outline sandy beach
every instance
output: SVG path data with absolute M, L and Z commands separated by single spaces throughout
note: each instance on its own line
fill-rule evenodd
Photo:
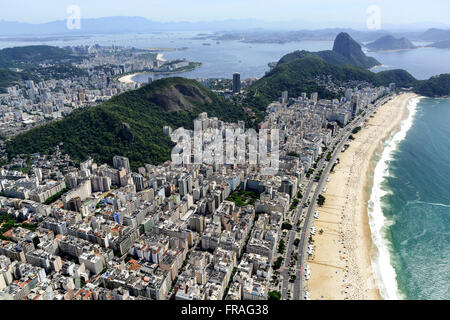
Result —
M 133 74 L 126 75 L 120 78 L 119 77 L 119 82 L 124 83 L 126 83 L 131 84 L 136 82 L 134 80 L 133 82 L 133 77 L 134 77 L 139 74 L 141 73 L 135 73 Z
M 147 73 L 145 72 L 136 72 L 138 73 L 129 74 L 122 77 L 118 79 L 120 83 L 125 83 L 132 84 L 136 82 L 132 80 L 134 77 L 140 74 Z M 168 61 L 163 58 L 163 56 L 165 56 L 161 53 L 158 53 L 155 59 L 161 62 L 165 62 Z
M 165 62 L 168 61 L 163 58 L 163 54 L 162 53 L 158 53 L 156 59 L 157 60 L 163 62 Z
M 347 150 L 339 155 L 340 162 L 330 176 L 331 181 L 327 184 L 326 201 L 324 206 L 317 209 L 320 213 L 319 219 L 314 222 L 317 232 L 313 238 L 315 247 L 314 254 L 308 261 L 311 271 L 311 277 L 307 284 L 312 300 L 378 300 L 382 298 L 373 275 L 371 257 L 376 249 L 372 242 L 367 212 L 368 190 L 371 182 L 368 177 L 370 172 L 374 170 L 372 159 L 376 152 L 382 150 L 382 143 L 393 131 L 398 130 L 403 119 L 407 118 L 408 112 L 407 105 L 411 99 L 418 96 L 411 93 L 406 93 L 398 96 L 386 104 L 380 107 L 374 116 L 370 118 L 359 133 L 354 135 L 355 139 Z

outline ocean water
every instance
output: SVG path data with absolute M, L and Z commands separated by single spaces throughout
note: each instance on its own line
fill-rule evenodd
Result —
M 333 46 L 333 41 L 301 41 L 282 44 L 246 43 L 234 40 L 215 42 L 217 41 L 194 39 L 200 32 L 172 32 L 156 33 L 144 34 L 91 35 L 82 37 L 47 37 L 35 38 L 19 37 L 14 39 L 9 37 L 0 37 L 0 49 L 14 46 L 37 45 L 67 46 L 72 45 L 91 45 L 98 44 L 108 46 L 112 45 L 141 48 L 187 48 L 186 50 L 178 51 L 164 52 L 164 58 L 168 60 L 184 58 L 188 60 L 203 63 L 201 67 L 191 72 L 183 73 L 176 75 L 191 78 L 227 78 L 231 79 L 234 72 L 241 72 L 241 79 L 261 77 L 269 70 L 268 63 L 277 61 L 286 54 L 298 50 L 318 51 L 325 50 L 331 50 Z M 367 54 L 379 60 L 383 65 L 374 69 L 375 72 L 391 69 L 405 69 L 418 79 L 426 79 L 442 73 L 450 73 L 450 49 L 419 48 L 414 50 L 383 52 L 367 52 Z M 146 74 L 134 78 L 140 82 L 147 82 L 150 75 Z M 428 43 L 416 43 L 419 47 Z
M 168 76 L 180 76 L 190 78 L 227 78 L 231 79 L 234 72 L 240 72 L 242 79 L 262 77 L 269 69 L 268 63 L 279 61 L 283 56 L 296 50 L 320 51 L 333 49 L 333 41 L 305 41 L 280 44 L 246 43 L 234 40 L 220 41 L 195 39 L 200 32 L 169 32 L 159 33 L 158 32 L 145 34 L 90 35 L 83 37 L 67 37 L 63 39 L 50 39 L 46 37 L 32 39 L 20 38 L 12 39 L 8 37 L 0 37 L 0 49 L 10 47 L 32 45 L 68 46 L 81 45 L 96 45 L 109 46 L 113 45 L 140 48 L 166 48 L 171 49 L 188 48 L 181 51 L 163 51 L 164 59 L 171 60 L 185 58 L 190 61 L 204 63 L 201 67 L 193 71 Z M 146 83 L 151 75 L 146 74 L 135 77 L 135 81 Z
M 374 183 L 369 204 L 369 213 L 373 240 L 377 249 L 373 261 L 374 272 L 384 299 L 435 299 L 439 300 L 450 299 L 450 121 L 450 99 L 433 99 L 423 98 L 412 101 L 408 107 L 410 111 L 409 117 L 402 123 L 400 131 L 392 135 L 385 143 L 384 151 L 374 159 L 377 163 L 373 178 Z
M 415 77 L 420 80 L 430 79 L 430 77 L 444 73 L 450 73 L 450 49 L 429 48 L 424 46 L 431 44 L 427 42 L 414 42 L 414 44 L 420 48 L 412 50 L 389 51 L 379 52 L 366 52 L 366 54 L 375 58 L 383 65 L 376 67 L 371 70 L 375 72 L 396 69 L 403 69 L 408 71 Z

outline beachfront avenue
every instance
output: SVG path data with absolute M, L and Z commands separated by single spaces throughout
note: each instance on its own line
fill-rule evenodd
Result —
M 304 276 L 304 271 L 308 256 L 306 253 L 309 242 L 311 226 L 313 221 L 313 215 L 315 211 L 317 199 L 321 193 L 332 168 L 337 162 L 338 157 L 348 140 L 354 129 L 363 123 L 382 105 L 392 98 L 392 96 L 387 96 L 374 105 L 369 106 L 365 116 L 355 118 L 352 122 L 333 139 L 331 144 L 334 148 L 333 154 L 329 161 L 323 158 L 319 161 L 316 171 L 323 170 L 326 161 L 327 163 L 322 175 L 319 181 L 310 180 L 295 219 L 298 224 L 302 217 L 303 222 L 299 247 L 298 254 L 297 275 L 294 287 L 294 300 L 300 300 L 305 298 L 306 291 L 306 284 Z M 306 215 L 303 211 L 303 203 L 307 198 L 310 203 L 306 210 Z M 283 282 L 283 297 L 285 297 L 287 287 Z M 290 245 L 293 245 L 292 237 L 291 235 L 290 240 Z M 312 190 L 315 193 L 310 197 Z
M 330 145 L 333 150 L 332 155 L 327 158 L 323 157 L 320 159 L 316 168 L 310 179 L 306 180 L 307 184 L 297 210 L 291 221 L 293 225 L 298 225 L 301 234 L 299 244 L 296 246 L 294 245 L 297 232 L 293 230 L 289 232 L 286 258 L 284 264 L 282 290 L 282 299 L 289 299 L 290 286 L 289 275 L 289 266 L 291 262 L 291 255 L 298 246 L 298 256 L 295 274 L 295 279 L 292 298 L 295 300 L 309 299 L 309 293 L 306 289 L 305 272 L 304 273 L 308 255 L 306 253 L 309 242 L 311 225 L 313 220 L 312 217 L 315 211 L 317 199 L 322 192 L 328 176 L 332 168 L 337 162 L 338 157 L 348 140 L 354 129 L 363 123 L 382 105 L 392 98 L 391 95 L 382 99 L 375 104 L 368 106 L 365 116 L 358 116 L 349 123 L 346 127 L 341 130 L 339 134 L 332 139 Z M 322 172 L 320 180 L 316 182 L 313 178 L 318 172 Z M 311 192 L 315 193 L 311 197 Z M 323 168 L 327 162 L 325 169 Z M 307 201 L 309 205 L 305 205 Z

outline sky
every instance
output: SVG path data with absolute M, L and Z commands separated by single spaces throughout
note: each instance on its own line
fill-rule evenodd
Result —
M 366 10 L 371 6 L 377 6 L 380 11 L 381 24 L 392 25 L 423 23 L 449 24 L 450 0 L 434 0 L 430 1 L 414 0 L 265 0 L 99 0 L 0 0 L 0 20 L 39 23 L 66 19 L 69 15 L 66 9 L 72 5 L 80 6 L 82 18 L 95 18 L 113 16 L 140 16 L 151 20 L 164 22 L 175 21 L 211 21 L 231 19 L 254 19 L 268 21 L 303 21 L 307 25 L 327 27 L 350 27 L 366 25 L 369 15 Z

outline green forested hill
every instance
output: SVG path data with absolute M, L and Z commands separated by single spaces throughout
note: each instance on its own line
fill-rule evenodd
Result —
M 138 90 L 125 93 L 115 97 L 103 104 L 98 106 L 76 111 L 62 120 L 33 129 L 12 139 L 7 145 L 7 152 L 10 157 L 22 153 L 27 154 L 36 152 L 49 153 L 58 143 L 63 142 L 63 152 L 70 154 L 74 160 L 84 160 L 91 156 L 102 163 L 111 163 L 113 155 L 122 155 L 130 158 L 132 166 L 136 167 L 145 163 L 159 164 L 170 158 L 170 153 L 173 145 L 169 138 L 163 134 L 163 127 L 168 125 L 175 129 L 179 127 L 193 128 L 193 121 L 200 112 L 207 112 L 210 117 L 215 116 L 225 121 L 232 121 L 245 120 L 247 116 L 241 108 L 222 99 L 195 81 L 182 78 L 167 78 L 155 82 Z
M 340 66 L 345 65 L 350 65 L 368 69 L 382 64 L 375 59 L 367 56 L 362 50 L 361 45 L 351 38 L 350 34 L 344 33 L 340 33 L 334 41 L 333 50 L 328 50 L 316 52 L 300 51 L 295 51 L 284 56 L 279 62 L 279 64 L 287 63 L 299 58 L 312 57 L 317 57 L 322 59 L 327 63 Z
M 340 66 L 345 65 L 349 65 L 358 66 L 364 68 L 365 67 L 353 59 L 349 58 L 331 50 L 328 50 L 316 52 L 311 52 L 302 50 L 304 51 L 296 51 L 288 54 L 283 57 L 279 62 L 279 64 L 286 63 L 294 60 L 299 58 L 310 57 L 317 57 L 322 59 L 326 62 L 331 64 Z M 370 66 L 376 66 L 380 64 L 378 61 L 371 57 L 367 57 Z
M 303 92 L 309 93 L 318 92 L 320 98 L 332 99 L 340 97 L 339 93 L 331 92 L 316 83 L 315 79 L 324 76 L 332 76 L 333 81 L 337 83 L 353 80 L 366 81 L 377 86 L 382 85 L 386 86 L 394 82 L 400 87 L 410 87 L 416 84 L 416 79 L 405 70 L 393 70 L 375 73 L 366 69 L 380 64 L 376 59 L 366 56 L 362 50 L 360 45 L 346 33 L 341 33 L 335 39 L 333 50 L 322 51 L 318 52 L 296 51 L 288 54 L 281 58 L 276 67 L 253 85 L 248 91 L 244 104 L 263 111 L 270 102 L 279 98 L 282 91 L 288 90 L 290 96 L 299 96 Z
M 335 39 L 333 50 L 316 52 L 296 51 L 288 54 L 281 58 L 276 67 L 260 80 L 250 89 L 246 102 L 264 111 L 266 105 L 279 97 L 282 91 L 287 90 L 291 96 L 298 96 L 303 92 L 309 93 L 318 92 L 320 98 L 331 98 L 336 95 L 316 85 L 313 78 L 325 75 L 331 75 L 334 81 L 362 80 L 377 86 L 386 86 L 393 82 L 399 87 L 413 88 L 419 94 L 432 97 L 437 96 L 450 96 L 450 75 L 446 74 L 434 77 L 428 80 L 418 80 L 405 70 L 391 70 L 374 73 L 365 68 L 381 64 L 371 57 L 367 57 L 361 49 L 361 46 L 346 33 L 341 33 Z
M 0 93 L 4 93 L 5 92 L 7 87 L 13 85 L 21 80 L 26 80 L 26 76 L 23 74 L 11 71 L 6 69 L 1 69 L 0 67 Z
M 279 98 L 282 91 L 287 90 L 292 97 L 300 96 L 302 92 L 310 93 L 314 92 L 318 92 L 320 98 L 335 98 L 339 95 L 328 91 L 323 87 L 317 85 L 314 80 L 317 77 L 321 77 L 324 75 L 331 75 L 334 82 L 342 82 L 352 80 L 366 81 L 377 86 L 387 86 L 394 81 L 399 87 L 410 87 L 416 84 L 417 80 L 407 72 L 403 70 L 393 70 L 375 73 L 360 67 L 349 65 L 334 65 L 317 56 L 305 52 L 300 56 L 304 57 L 291 59 L 291 57 L 281 59 L 288 62 L 280 63 L 270 72 L 251 87 L 248 93 L 247 103 L 264 110 L 268 103 Z
M 450 96 L 450 74 L 441 74 L 441 75 L 433 77 L 428 80 L 418 81 L 415 86 L 415 92 L 422 95 L 430 97 Z
M 4 93 L 6 90 L 6 88 L 20 83 L 20 81 L 27 80 L 32 80 L 36 82 L 43 80 L 56 79 L 64 79 L 73 77 L 88 76 L 87 72 L 70 64 L 66 63 L 57 64 L 56 65 L 43 68 L 32 67 L 19 72 L 12 71 L 7 69 L 0 68 L 0 93 Z
M 244 100 L 240 103 L 227 101 L 218 96 L 195 81 L 182 78 L 170 78 L 159 80 L 138 90 L 125 93 L 115 97 L 101 105 L 76 111 L 62 120 L 39 127 L 17 136 L 7 143 L 6 149 L 9 156 L 39 152 L 48 154 L 59 143 L 63 142 L 63 152 L 70 154 L 74 160 L 84 160 L 91 156 L 101 163 L 111 163 L 113 155 L 122 155 L 130 158 L 131 165 L 135 168 L 145 163 L 158 164 L 169 159 L 173 145 L 169 138 L 163 134 L 163 127 L 167 125 L 175 129 L 179 127 L 193 129 L 193 121 L 202 111 L 223 120 L 233 122 L 243 120 L 250 124 L 250 119 L 242 107 L 248 107 L 254 110 L 260 121 L 269 103 L 279 98 L 282 91 L 288 90 L 290 97 L 300 96 L 302 92 L 310 93 L 319 92 L 319 98 L 336 98 L 342 94 L 331 92 L 317 84 L 315 79 L 330 75 L 336 84 L 352 80 L 366 81 L 376 86 L 386 86 L 393 82 L 399 87 L 413 87 L 417 93 L 429 96 L 450 95 L 450 75 L 443 75 L 420 82 L 404 70 L 393 70 L 374 73 L 361 66 L 349 64 L 336 51 L 324 51 L 319 54 L 297 51 L 282 58 L 277 66 L 247 90 Z M 16 81 L 14 73 L 4 72 L 6 81 Z M 354 51 L 339 47 L 342 52 L 350 52 L 350 56 L 359 57 Z
M 352 38 L 348 33 L 343 32 L 338 34 L 334 42 L 333 51 L 334 52 L 343 56 L 349 60 L 349 64 L 365 68 L 370 68 L 381 64 L 377 60 L 371 57 L 367 57 L 363 51 L 361 45 Z
M 417 47 L 406 38 L 402 38 L 398 39 L 390 35 L 387 35 L 380 38 L 373 42 L 366 44 L 366 46 L 369 50 L 374 51 L 395 50 L 414 49 Z
M 307 93 L 318 92 L 319 98 L 326 99 L 338 97 L 342 94 L 328 91 L 325 87 L 318 85 L 314 79 L 324 76 L 331 76 L 334 82 L 338 84 L 342 82 L 353 80 L 365 81 L 375 86 L 387 86 L 391 83 L 395 83 L 399 87 L 413 88 L 419 94 L 430 96 L 450 95 L 449 75 L 443 75 L 423 81 L 416 80 L 411 74 L 404 70 L 391 70 L 375 73 L 370 71 L 366 68 L 380 63 L 374 59 L 366 56 L 361 50 L 361 46 L 346 33 L 340 33 L 335 41 L 333 50 L 316 52 L 296 51 L 288 54 L 281 58 L 276 67 L 255 83 L 248 91 L 244 103 L 248 106 L 264 111 L 267 105 L 280 97 L 282 91 L 287 90 L 292 98 L 298 96 L 303 92 Z
M 16 72 L 5 69 L 0 68 L 0 93 L 2 93 L 6 92 L 6 88 L 14 85 L 18 83 L 23 80 L 35 80 L 38 78 L 31 73 L 27 72 Z
M 0 49 L 0 67 L 5 68 L 30 66 L 31 65 L 37 64 L 49 61 L 56 62 L 71 61 L 75 61 L 80 58 L 75 56 L 68 50 L 56 47 L 40 45 L 29 46 Z
M 85 76 L 86 72 L 78 68 L 71 65 L 72 62 L 80 61 L 81 57 L 73 55 L 71 51 L 51 46 L 38 45 L 36 46 L 29 46 L 0 49 L 0 93 L 5 92 L 6 88 L 16 84 L 21 80 L 32 80 L 37 81 L 41 80 L 67 78 L 73 76 Z M 53 66 L 42 68 L 39 64 L 44 62 L 53 63 Z M 19 72 L 8 70 L 11 68 L 19 68 L 23 70 Z

